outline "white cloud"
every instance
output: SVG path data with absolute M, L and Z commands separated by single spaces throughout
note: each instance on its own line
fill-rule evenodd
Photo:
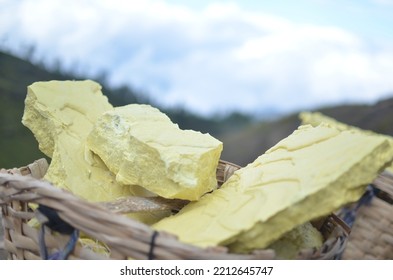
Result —
M 393 91 L 393 50 L 389 48 L 371 48 L 361 37 L 338 27 L 295 23 L 283 18 L 256 11 L 248 11 L 235 4 L 212 3 L 202 10 L 198 10 L 154 0 L 141 1 L 109 0 L 94 1 L 90 0 L 71 1 L 34 0 L 15 1 L 4 1 L 6 9 L 0 10 L 0 38 L 8 33 L 8 44 L 14 45 L 18 42 L 30 42 L 36 44 L 40 51 L 41 56 L 60 57 L 69 65 L 77 62 L 89 69 L 109 69 L 113 83 L 127 82 L 152 94 L 162 103 L 167 105 L 182 104 L 193 110 L 208 114 L 229 109 L 258 110 L 269 107 L 293 109 L 331 102 L 358 100 L 373 101 L 383 94 Z
M 383 5 L 393 5 L 393 0 L 373 0 L 375 3 Z

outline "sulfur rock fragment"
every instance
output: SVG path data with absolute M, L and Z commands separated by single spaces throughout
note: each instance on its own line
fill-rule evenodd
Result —
M 290 231 L 284 234 L 281 238 L 270 245 L 269 248 L 274 250 L 278 259 L 293 259 L 297 256 L 299 251 L 306 249 L 319 249 L 323 244 L 324 240 L 322 234 L 309 222 L 308 222 L 296 227 Z
M 139 185 L 154 193 L 167 198 L 177 198 L 189 200 L 197 200 L 204 194 L 214 189 L 217 185 L 216 176 L 216 170 L 222 149 L 222 143 L 209 135 L 190 130 L 180 130 L 177 124 L 172 123 L 168 117 L 157 109 L 147 105 L 132 104 L 122 107 L 118 107 L 99 118 L 87 139 L 87 146 L 94 152 L 99 155 L 111 171 L 116 174 L 116 180 L 123 184 Z
M 100 85 L 92 81 L 52 81 L 48 82 L 36 82 L 28 87 L 28 92 L 25 102 L 25 108 L 22 123 L 30 129 L 38 141 L 40 150 L 53 159 L 44 178 L 58 186 L 69 190 L 75 194 L 90 201 L 105 201 L 114 199 L 120 196 L 133 194 L 132 188 L 117 183 L 114 176 L 100 159 L 85 147 L 85 140 L 96 119 L 106 111 L 114 109 L 102 93 Z
M 315 128 L 310 125 L 300 127 L 289 136 L 281 141 L 246 167 L 235 172 L 221 188 L 184 207 L 178 214 L 164 219 L 152 226 L 156 229 L 176 234 L 181 241 L 202 247 L 226 245 L 234 252 L 249 252 L 257 248 L 265 248 L 290 230 L 308 221 L 330 214 L 345 204 L 359 199 L 368 183 L 372 182 L 379 172 L 393 157 L 388 141 L 384 138 L 355 131 L 341 131 L 328 125 L 322 124 Z

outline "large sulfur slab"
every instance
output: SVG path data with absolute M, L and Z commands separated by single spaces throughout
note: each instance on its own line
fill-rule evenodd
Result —
M 205 193 L 214 189 L 217 185 L 216 176 L 216 170 L 222 149 L 222 143 L 210 135 L 190 130 L 180 130 L 177 124 L 172 123 L 168 117 L 157 109 L 147 105 L 133 104 L 116 108 L 100 117 L 88 137 L 87 142 L 89 148 L 101 157 L 111 171 L 116 174 L 116 180 L 124 184 L 139 185 L 154 193 L 167 198 L 177 198 L 189 200 L 197 200 Z
M 85 140 L 97 118 L 106 111 L 114 109 L 102 93 L 100 85 L 92 81 L 51 81 L 49 82 L 36 82 L 28 87 L 28 92 L 25 102 L 25 109 L 22 121 L 33 133 L 38 141 L 40 150 L 52 158 L 50 166 L 45 178 L 56 185 L 67 189 L 79 196 L 91 201 L 103 201 L 112 200 L 118 197 L 133 194 L 132 189 L 116 182 L 115 177 L 100 159 L 85 147 Z
M 123 184 L 134 184 L 142 186 L 150 191 L 167 198 L 177 198 L 195 200 L 205 193 L 210 191 L 216 187 L 216 169 L 222 149 L 222 143 L 209 135 L 189 130 L 180 130 L 178 126 L 170 121 L 168 117 L 157 109 L 150 106 L 133 104 L 117 108 L 103 115 L 97 122 L 87 141 L 89 148 L 101 157 L 110 170 L 116 174 L 116 179 Z
M 256 248 L 264 248 L 295 227 L 313 219 L 329 214 L 349 202 L 357 200 L 364 192 L 364 186 L 372 181 L 393 155 L 389 148 L 389 143 L 383 138 L 354 131 L 340 131 L 327 125 L 321 125 L 315 128 L 310 125 L 301 127 L 246 167 L 235 172 L 221 188 L 184 207 L 178 214 L 164 219 L 152 226 L 156 229 L 174 233 L 181 241 L 203 247 L 219 245 L 228 245 L 233 252 L 249 252 Z
M 384 137 L 390 142 L 391 148 L 392 150 L 393 148 L 393 137 L 386 135 L 384 135 L 378 134 L 372 131 L 367 130 L 363 130 L 359 128 L 342 123 L 338 121 L 319 112 L 302 112 L 298 115 L 303 124 L 309 124 L 313 126 L 317 126 L 322 123 L 327 123 L 341 131 L 348 130 L 353 130 L 357 131 L 374 135 L 379 135 L 380 137 Z M 386 169 L 391 172 L 393 173 L 393 163 L 386 168 Z

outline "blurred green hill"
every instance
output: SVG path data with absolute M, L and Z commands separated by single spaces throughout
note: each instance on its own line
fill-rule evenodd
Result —
M 53 70 L 41 65 L 34 64 L 28 61 L 0 51 L 0 168 L 9 168 L 21 166 L 28 164 L 36 159 L 44 156 L 38 149 L 38 145 L 31 132 L 21 124 L 24 107 L 24 101 L 27 90 L 27 86 L 37 81 L 60 80 L 78 80 L 88 78 L 61 71 L 60 68 Z M 207 118 L 188 112 L 181 108 L 159 108 L 183 129 L 192 129 L 208 133 L 223 141 L 225 147 L 221 158 L 241 165 L 245 165 L 253 160 L 279 141 L 290 134 L 300 123 L 297 112 L 275 120 L 267 121 L 257 121 L 251 116 L 235 112 L 226 116 L 218 116 Z M 348 124 L 386 134 L 393 135 L 393 98 L 384 100 L 372 105 L 359 104 L 320 108 L 316 110 Z M 154 101 L 149 99 L 127 86 L 110 87 L 98 77 L 87 77 L 98 81 L 103 87 L 103 92 L 114 106 L 119 106 L 134 103 L 148 103 L 154 106 L 159 107 Z

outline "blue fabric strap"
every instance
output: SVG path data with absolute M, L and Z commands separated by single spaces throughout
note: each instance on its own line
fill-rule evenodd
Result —
M 148 255 L 148 259 L 151 260 L 155 259 L 154 258 L 154 252 L 155 242 L 158 235 L 158 232 L 156 231 L 154 231 L 151 238 L 149 251 Z
M 79 231 L 75 229 L 70 236 L 69 240 L 63 249 L 56 252 L 50 255 L 49 256 L 45 240 L 45 225 L 41 225 L 40 231 L 39 234 L 39 246 L 41 257 L 42 259 L 47 260 L 66 260 L 71 253 L 74 249 L 77 243 L 79 236 Z
M 345 223 L 352 228 L 356 218 L 357 213 L 360 208 L 365 205 L 369 205 L 376 194 L 377 191 L 373 185 L 368 185 L 366 191 L 360 199 L 356 204 L 355 206 L 349 207 L 345 207 L 340 214 L 340 215 Z

